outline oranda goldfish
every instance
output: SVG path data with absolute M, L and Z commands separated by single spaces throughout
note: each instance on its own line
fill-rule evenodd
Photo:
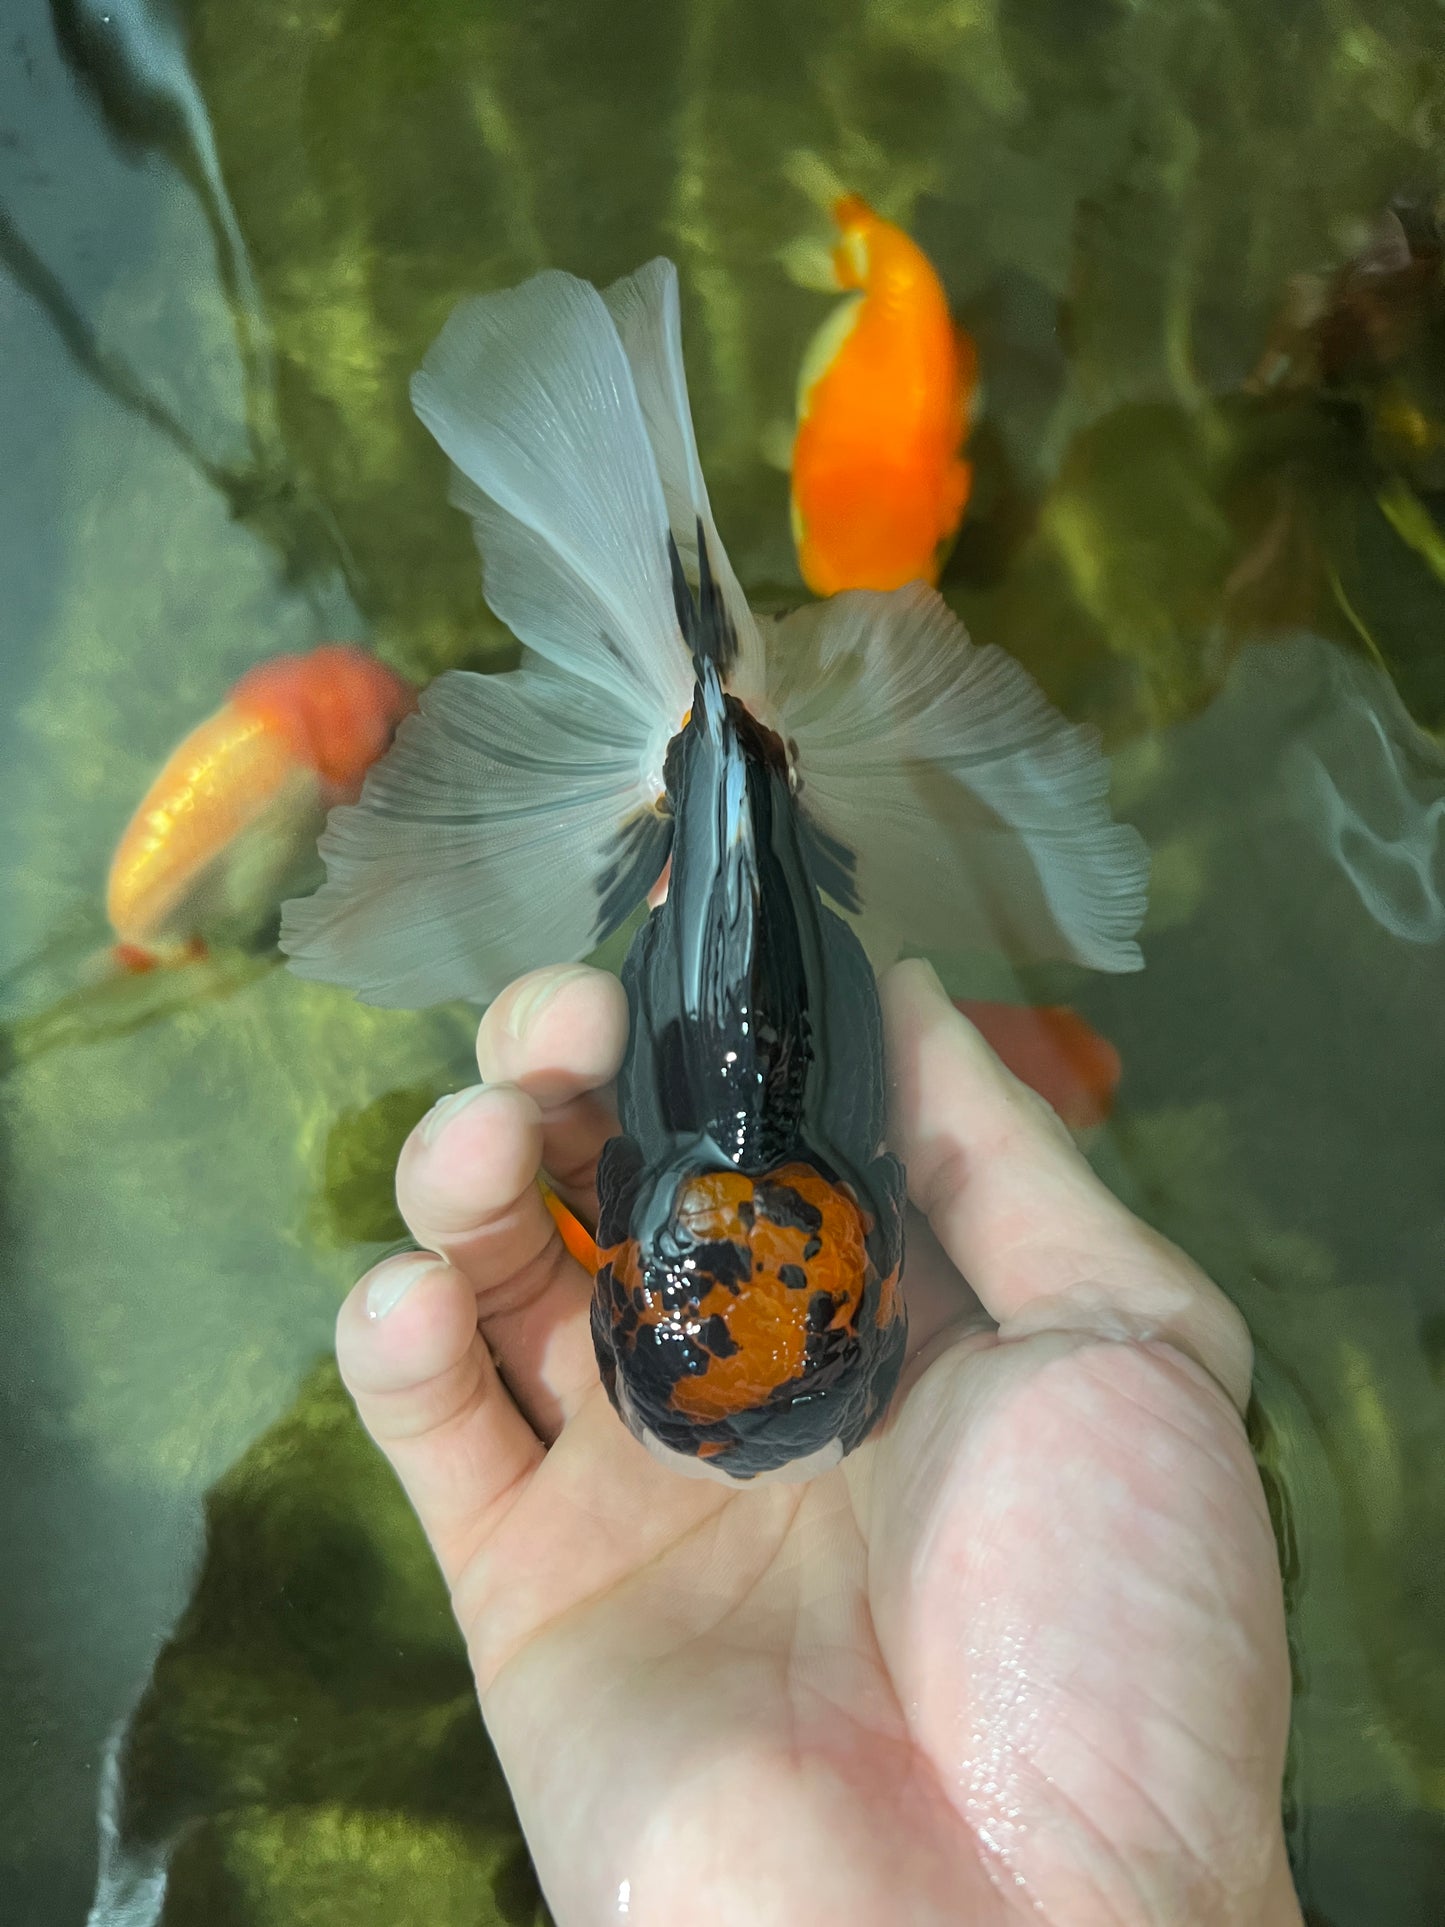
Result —
M 972 1022 L 1009 1070 L 1050 1104 L 1065 1124 L 1075 1132 L 1089 1131 L 1109 1118 L 1121 1075 L 1121 1060 L 1115 1047 L 1073 1010 L 1064 1006 L 1031 1006 L 959 999 L 956 1006 Z
M 303 656 L 280 656 L 243 674 L 220 709 L 190 733 L 166 761 L 121 838 L 107 878 L 107 914 L 118 941 L 113 958 L 125 969 L 137 970 L 203 953 L 207 936 L 246 929 L 275 909 L 314 862 L 314 845 L 328 808 L 356 798 L 366 770 L 388 746 L 399 718 L 416 703 L 411 687 L 354 644 L 330 644 Z
M 431 686 L 352 806 L 333 811 L 322 845 L 329 879 L 316 896 L 287 905 L 281 939 L 295 969 L 391 1006 L 493 996 L 520 971 L 585 956 L 643 906 L 666 869 L 669 888 L 638 929 L 622 969 L 632 1022 L 618 1089 L 621 1127 L 601 1155 L 593 1334 L 602 1377 L 622 1421 L 660 1457 L 733 1478 L 806 1475 L 856 1447 L 886 1411 L 904 1354 L 902 1167 L 885 1150 L 881 1025 L 874 973 L 851 918 L 873 938 L 1067 958 L 1112 971 L 1136 968 L 1148 862 L 1140 838 L 1108 815 L 1106 767 L 1092 739 L 1057 716 L 1021 667 L 994 649 L 978 651 L 932 589 L 846 593 L 765 628 L 748 608 L 714 525 L 686 399 L 675 270 L 658 260 L 603 292 L 559 271 L 466 304 L 449 321 L 412 388 L 418 413 L 456 465 L 455 498 L 474 519 L 491 606 L 527 646 L 520 668 L 500 675 L 450 672 Z
M 973 472 L 961 455 L 978 378 L 973 341 L 953 322 L 942 286 L 929 260 L 905 232 L 875 214 L 856 194 L 839 198 L 832 211 L 840 236 L 831 258 L 838 288 L 851 292 L 815 336 L 800 371 L 791 473 L 792 522 L 800 570 L 809 587 L 820 596 L 851 588 L 892 589 L 916 580 L 934 584 L 968 502 Z

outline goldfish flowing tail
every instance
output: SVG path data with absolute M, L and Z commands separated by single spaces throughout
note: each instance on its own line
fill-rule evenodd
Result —
M 847 591 L 784 619 L 775 638 L 772 693 L 782 734 L 795 745 L 803 802 L 816 830 L 852 854 L 863 941 L 877 964 L 892 958 L 902 944 L 944 951 L 979 950 L 1026 962 L 1064 959 L 1113 973 L 1143 966 L 1135 935 L 1147 904 L 1148 853 L 1139 833 L 1109 816 L 1108 767 L 1093 731 L 1066 723 L 1019 663 L 995 647 L 977 648 L 935 590 L 916 584 L 891 592 Z
M 1093 740 L 1058 717 L 1023 670 L 996 650 L 976 650 L 940 598 L 925 590 L 839 596 L 763 630 L 748 608 L 714 526 L 686 399 L 675 269 L 658 260 L 603 292 L 558 271 L 463 305 L 448 323 L 412 387 L 417 411 L 457 468 L 452 497 L 473 518 L 489 605 L 526 646 L 521 668 L 498 676 L 451 672 L 432 685 L 353 805 L 333 810 L 321 848 L 329 879 L 315 896 L 286 905 L 281 943 L 299 974 L 348 985 L 370 1003 L 410 1007 L 463 997 L 485 1002 L 521 971 L 586 956 L 641 904 L 669 861 L 672 829 L 663 805 L 663 761 L 694 697 L 695 667 L 680 611 L 709 601 L 728 634 L 726 688 L 795 745 L 797 783 L 819 887 L 862 923 L 878 957 L 901 942 L 1003 948 L 1021 960 L 1065 956 L 1106 969 L 1134 969 L 1147 866 L 1141 839 L 1108 816 L 1106 766 Z

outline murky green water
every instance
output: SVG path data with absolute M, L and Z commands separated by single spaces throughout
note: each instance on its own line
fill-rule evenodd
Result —
M 664 250 L 680 265 L 693 399 L 718 516 L 740 574 L 761 603 L 797 597 L 782 478 L 761 455 L 822 304 L 784 279 L 775 255 L 811 218 L 783 179 L 788 153 L 807 146 L 913 224 L 978 341 L 986 388 L 974 508 L 943 587 L 980 638 L 1010 646 L 1073 714 L 1098 721 L 1118 756 L 1118 799 L 1157 851 L 1144 975 L 1110 982 L 1056 972 L 1025 987 L 1074 1002 L 1123 1053 L 1121 1106 L 1094 1155 L 1112 1185 L 1207 1264 L 1247 1313 L 1261 1348 L 1257 1434 L 1287 1555 L 1297 1694 L 1288 1812 L 1301 1887 L 1319 1923 L 1379 1927 L 1438 1921 L 1445 1894 L 1445 1051 L 1442 987 L 1445 652 L 1444 293 L 1427 274 L 1406 338 L 1336 383 L 1246 393 L 1292 276 L 1336 265 L 1392 194 L 1445 190 L 1445 31 L 1426 0 L 865 0 L 602 7 L 445 0 L 151 0 L 12 0 L 0 39 L 0 443 L 3 447 L 0 967 L 11 1025 L 0 1105 L 4 1591 L 0 1593 L 0 1913 L 19 1924 L 82 1921 L 97 1883 L 97 1806 L 108 1920 L 151 1921 L 168 1861 L 167 1924 L 533 1921 L 538 1906 L 440 1593 L 406 1512 L 319 1360 L 344 1288 L 391 1236 L 388 1160 L 430 1095 L 466 1076 L 466 1015 L 375 1013 L 246 958 L 73 998 L 112 841 L 162 755 L 253 660 L 335 635 L 363 635 L 404 672 L 504 659 L 438 454 L 409 413 L 405 380 L 456 298 L 554 263 L 603 281 Z M 1017 991 L 1001 967 L 954 978 L 982 996 Z M 143 1693 L 119 1773 L 109 1740 Z

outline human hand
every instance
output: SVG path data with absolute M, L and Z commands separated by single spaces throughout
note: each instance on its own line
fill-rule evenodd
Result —
M 944 1315 L 913 1320 L 921 1344 L 883 1432 L 811 1484 L 729 1488 L 660 1466 L 622 1427 L 599 1384 L 588 1323 L 590 1280 L 564 1250 L 535 1181 L 540 1166 L 566 1200 L 590 1218 L 597 1152 L 617 1127 L 607 1091 L 625 1046 L 626 1002 L 615 979 L 591 970 L 541 971 L 514 984 L 485 1014 L 477 1049 L 485 1087 L 444 1102 L 412 1135 L 400 1159 L 397 1197 L 417 1242 L 446 1259 L 390 1258 L 355 1288 L 338 1319 L 338 1359 L 365 1423 L 403 1481 L 450 1585 L 492 1737 L 559 1927 L 611 1922 L 778 1927 L 1042 1921 L 1064 1927 L 1299 1923 L 1279 1819 L 1289 1680 L 1280 1581 L 1264 1497 L 1240 1420 L 1252 1373 L 1249 1339 L 1237 1312 L 1185 1256 L 1132 1217 L 1098 1181 L 1048 1108 L 1008 1074 L 921 964 L 903 964 L 883 984 L 896 1148 L 908 1166 L 911 1195 L 998 1329 L 956 1279 Z M 904 1284 L 912 1306 L 924 1266 L 911 1256 Z

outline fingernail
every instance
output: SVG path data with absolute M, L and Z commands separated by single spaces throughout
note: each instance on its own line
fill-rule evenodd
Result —
M 420 1126 L 421 1141 L 426 1144 L 432 1142 L 446 1123 L 485 1092 L 486 1086 L 479 1084 L 445 1096 L 437 1101 L 423 1119 Z
M 366 1296 L 366 1312 L 369 1319 L 378 1320 L 388 1316 L 424 1275 L 442 1268 L 444 1262 L 431 1253 L 418 1253 L 412 1260 L 396 1263 L 380 1272 L 368 1286 Z
M 569 984 L 592 974 L 587 967 L 578 965 L 549 974 L 540 981 L 529 986 L 514 998 L 507 1019 L 507 1031 L 515 1038 L 521 1039 L 530 1025 L 559 991 Z

